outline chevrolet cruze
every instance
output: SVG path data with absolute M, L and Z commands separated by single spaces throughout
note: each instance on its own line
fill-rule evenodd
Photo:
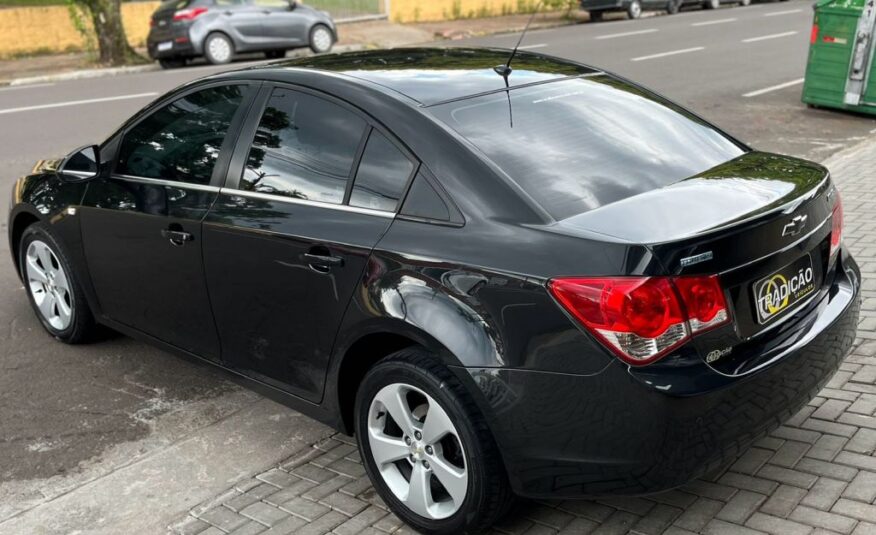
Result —
M 589 66 L 539 55 L 487 49 L 406 49 L 323 56 L 226 73 L 189 83 L 154 101 L 103 142 L 41 165 L 15 184 L 9 223 L 10 248 L 34 312 L 49 333 L 67 344 L 88 341 L 99 324 L 228 371 L 239 380 L 357 438 L 362 460 L 380 496 L 405 522 L 425 533 L 463 533 L 486 529 L 504 513 L 512 495 L 549 498 L 652 493 L 681 485 L 727 462 L 808 402 L 835 372 L 854 340 L 860 305 L 860 273 L 843 243 L 842 203 L 826 168 L 808 161 L 754 150 L 683 108 L 629 81 Z

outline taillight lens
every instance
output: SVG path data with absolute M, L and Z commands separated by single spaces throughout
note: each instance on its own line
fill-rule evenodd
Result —
M 204 7 L 199 7 L 195 8 L 189 8 L 181 10 L 176 11 L 173 17 L 173 21 L 182 21 L 193 20 L 199 16 L 207 12 L 209 10 Z
M 837 202 L 833 209 L 832 218 L 832 225 L 830 241 L 830 255 L 831 257 L 838 252 L 842 242 L 843 224 L 843 211 L 842 202 L 838 191 L 837 194 Z
M 550 280 L 548 287 L 551 293 L 562 306 L 625 362 L 635 365 L 650 364 L 685 342 L 694 334 L 713 328 L 730 320 L 723 291 L 716 276 L 706 277 L 675 277 L 563 278 Z

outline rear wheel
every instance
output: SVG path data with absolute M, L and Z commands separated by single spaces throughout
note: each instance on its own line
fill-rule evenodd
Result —
M 326 25 L 318 24 L 311 29 L 310 36 L 310 47 L 313 52 L 318 54 L 322 53 L 326 53 L 330 51 L 334 43 L 334 37 L 331 31 Z
M 633 0 L 630 4 L 627 9 L 627 14 L 629 19 L 637 19 L 641 17 L 642 11 L 642 6 L 640 0 Z
M 603 12 L 601 11 L 590 11 L 589 13 L 589 17 L 591 22 L 599 22 L 603 20 Z
M 221 33 L 211 33 L 204 42 L 204 55 L 208 62 L 212 64 L 227 64 L 233 59 L 234 51 L 234 46 L 231 40 L 225 35 Z
M 432 534 L 451 534 L 477 532 L 495 523 L 505 512 L 512 497 L 498 449 L 482 415 L 461 383 L 430 353 L 417 349 L 407 349 L 396 353 L 377 364 L 367 373 L 357 393 L 355 412 L 355 429 L 362 458 L 372 482 L 384 501 L 401 519 L 420 532 Z
M 93 317 L 71 265 L 62 248 L 47 226 L 42 223 L 36 223 L 24 230 L 19 246 L 19 266 L 30 303 L 42 325 L 51 335 L 64 342 L 74 344 L 86 341 L 93 336 L 95 329 Z
M 703 8 L 706 9 L 718 9 L 720 6 L 720 0 L 705 0 L 703 4 Z
M 751 0 L 739 0 L 739 5 L 743 7 L 749 6 L 751 4 Z
M 169 69 L 180 68 L 186 65 L 186 60 L 183 58 L 169 58 L 167 59 L 159 59 L 159 65 L 164 69 Z
M 666 7 L 667 14 L 673 15 L 678 13 L 680 9 L 681 0 L 669 0 Z

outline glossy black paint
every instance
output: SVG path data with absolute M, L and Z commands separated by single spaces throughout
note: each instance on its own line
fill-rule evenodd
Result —
M 13 252 L 23 227 L 35 220 L 48 222 L 67 246 L 95 316 L 105 324 L 178 353 L 217 364 L 266 394 L 349 433 L 357 379 L 374 360 L 405 345 L 419 344 L 436 354 L 464 383 L 493 428 L 516 492 L 534 497 L 653 492 L 682 484 L 735 453 L 804 403 L 835 372 L 855 336 L 861 275 L 845 249 L 833 261 L 827 256 L 834 189 L 824 168 L 801 160 L 751 151 L 704 173 L 557 222 L 466 141 L 427 111 L 423 104 L 504 88 L 504 82 L 491 69 L 506 52 L 414 49 L 327 56 L 228 73 L 184 86 L 145 109 L 101 145 L 102 175 L 86 183 L 69 183 L 50 170 L 37 172 L 16 182 L 9 228 Z M 404 148 L 418 165 L 398 215 L 236 192 L 266 96 L 274 85 L 333 96 Z M 622 363 L 573 321 L 552 299 L 544 284 L 554 276 L 704 274 L 719 274 L 732 306 L 733 323 L 702 335 L 653 365 L 635 369 Z M 113 175 L 119 141 L 131 126 L 166 102 L 206 86 L 241 82 L 252 88 L 238 112 L 207 188 Z M 824 282 L 810 301 L 781 320 L 762 328 L 752 317 L 749 284 L 810 251 Z M 592 68 L 524 52 L 518 58 L 521 77 L 512 84 L 542 83 L 595 72 Z M 781 228 L 795 215 L 807 215 L 812 225 L 800 236 L 782 237 Z M 712 251 L 714 259 L 682 269 L 681 258 Z M 729 358 L 706 365 L 707 352 L 732 346 Z M 193 238 L 179 246 L 161 232 L 173 228 Z M 119 274 L 131 272 L 139 287 L 122 287 Z

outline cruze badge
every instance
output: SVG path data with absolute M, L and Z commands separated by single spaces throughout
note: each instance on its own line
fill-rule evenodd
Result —
M 802 233 L 807 223 L 808 215 L 798 215 L 792 219 L 789 223 L 784 226 L 782 234 L 783 237 L 788 236 L 796 236 Z
M 713 254 L 711 251 L 707 251 L 707 252 L 693 256 L 684 258 L 680 260 L 681 267 L 686 267 L 703 262 L 713 259 Z
M 731 353 L 733 348 L 731 346 L 726 348 L 714 350 L 708 353 L 706 357 L 706 363 L 712 363 Z

